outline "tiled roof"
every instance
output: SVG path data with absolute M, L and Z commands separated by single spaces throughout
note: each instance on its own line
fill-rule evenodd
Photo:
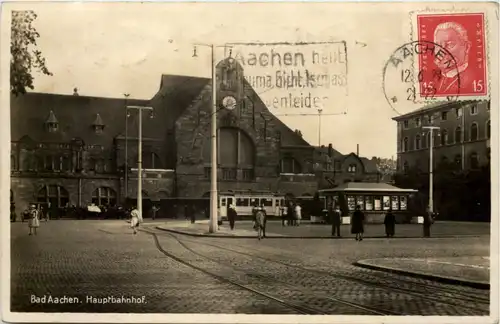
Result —
M 11 141 L 19 141 L 24 135 L 37 142 L 68 142 L 75 138 L 80 138 L 86 143 L 101 145 L 109 145 L 117 134 L 123 131 L 125 123 L 125 99 L 106 98 L 40 93 L 27 93 L 16 97 L 11 96 Z M 97 113 L 106 120 L 113 121 L 123 115 L 123 122 L 110 122 L 102 134 L 96 134 L 92 127 Z M 46 132 L 45 123 L 51 111 L 57 118 L 59 128 L 57 132 Z M 146 105 L 148 101 L 130 99 L 127 104 Z M 145 133 L 152 127 L 144 127 Z
M 402 120 L 413 116 L 418 116 L 428 112 L 435 111 L 446 108 L 451 108 L 457 106 L 462 106 L 470 103 L 477 102 L 474 100 L 466 100 L 462 101 L 456 101 L 440 102 L 429 104 L 423 107 L 419 108 L 416 109 L 408 113 L 391 118 L 396 121 Z
M 349 182 L 339 185 L 338 187 L 331 189 L 326 189 L 321 191 L 325 192 L 348 191 L 369 191 L 390 192 L 416 192 L 416 190 L 410 189 L 404 189 L 396 187 L 386 183 L 380 183 L 358 182 Z

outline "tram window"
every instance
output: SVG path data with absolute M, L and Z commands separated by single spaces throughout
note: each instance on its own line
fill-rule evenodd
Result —
M 261 204 L 262 204 L 266 207 L 272 207 L 273 205 L 273 201 L 272 199 L 268 199 L 265 198 L 261 199 Z
M 374 210 L 381 210 L 381 197 L 379 196 L 375 197 L 374 198 Z
M 226 198 L 222 198 L 221 204 L 224 208 L 226 205 Z
M 400 197 L 396 196 L 391 196 L 391 204 L 392 210 L 399 210 L 399 202 L 398 198 Z
M 407 208 L 407 197 L 405 196 L 400 196 L 400 206 L 401 210 L 406 210 Z
M 249 199 L 247 198 L 237 198 L 236 201 L 236 206 L 244 207 L 248 207 L 249 205 Z
M 347 196 L 348 209 L 351 211 L 355 210 L 355 197 L 353 196 Z
M 228 207 L 229 206 L 233 204 L 233 198 L 227 198 Z
M 390 196 L 383 196 L 383 209 L 385 210 L 389 210 L 391 206 L 390 203 Z

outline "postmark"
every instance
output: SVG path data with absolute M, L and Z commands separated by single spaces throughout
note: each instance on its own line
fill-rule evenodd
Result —
M 431 12 L 411 12 L 413 41 L 424 42 L 432 42 L 444 48 L 455 59 L 457 67 L 446 66 L 443 61 L 436 61 L 431 56 L 421 55 L 415 63 L 415 68 L 419 70 L 430 70 L 441 69 L 442 77 L 435 86 L 436 92 L 434 96 L 438 99 L 450 96 L 457 96 L 459 100 L 488 99 L 490 94 L 488 76 L 487 33 L 484 13 L 467 13 Z M 420 90 L 424 89 L 424 84 L 420 82 Z M 460 78 L 460 85 L 457 84 Z
M 447 101 L 455 101 L 459 99 L 461 87 L 461 74 L 459 73 L 457 61 L 450 51 L 438 44 L 430 41 L 415 41 L 404 44 L 396 49 L 391 55 L 384 66 L 383 73 L 383 89 L 386 99 L 391 107 L 399 114 L 404 114 L 415 109 L 415 104 L 424 102 L 427 103 L 444 100 Z M 444 78 L 442 66 L 455 75 L 455 82 L 450 88 L 451 90 L 443 97 L 440 88 Z M 433 67 L 417 65 L 421 60 L 435 62 Z

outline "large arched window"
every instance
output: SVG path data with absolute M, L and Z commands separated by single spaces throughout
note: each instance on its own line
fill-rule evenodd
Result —
M 441 132 L 441 145 L 447 145 L 448 141 L 448 133 L 446 129 L 443 129 Z
M 420 135 L 416 135 L 415 140 L 415 150 L 417 150 L 421 148 L 421 139 Z
M 69 202 L 69 196 L 68 192 L 64 187 L 57 185 L 46 185 L 41 188 L 37 194 L 37 198 L 38 202 L 43 203 L 50 203 L 50 207 L 56 207 L 60 208 L 66 206 Z
M 108 187 L 100 187 L 95 190 L 92 194 L 92 203 L 98 206 L 104 205 L 108 205 L 112 206 L 116 204 L 116 192 L 112 189 Z
M 470 168 L 473 169 L 477 169 L 479 167 L 479 163 L 478 154 L 476 152 L 472 152 L 469 157 Z
M 462 130 L 460 126 L 458 126 L 455 130 L 455 137 L 454 139 L 455 143 L 461 143 L 462 139 Z
M 472 123 L 470 130 L 470 141 L 476 141 L 478 138 L 478 127 L 477 123 Z
M 302 173 L 302 168 L 301 166 L 295 158 L 291 157 L 285 157 L 281 160 L 280 167 L 280 173 L 288 174 L 292 173 L 293 174 L 297 174 Z
M 161 160 L 157 154 L 153 152 L 147 152 L 143 153 L 143 163 L 142 167 L 145 169 L 162 169 L 163 167 Z
M 407 152 L 408 150 L 408 137 L 405 137 L 403 140 L 403 152 Z
M 247 179 L 249 181 L 254 179 L 255 146 L 252 140 L 245 132 L 238 128 L 234 127 L 221 127 L 218 132 L 218 163 L 221 168 L 222 180 L 234 180 L 238 179 L 246 181 Z M 206 163 L 210 162 L 210 142 L 206 141 L 203 147 L 203 156 Z M 206 174 L 210 174 L 210 167 L 204 169 Z
M 486 135 L 487 139 L 490 139 L 491 137 L 491 127 L 490 129 L 491 123 L 489 119 L 486 124 Z

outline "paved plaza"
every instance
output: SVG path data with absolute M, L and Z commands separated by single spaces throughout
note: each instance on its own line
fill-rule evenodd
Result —
M 318 239 L 270 238 L 259 241 L 255 238 L 197 237 L 178 234 L 159 229 L 158 227 L 189 227 L 186 221 L 147 221 L 136 236 L 132 234 L 128 223 L 122 220 L 80 221 L 70 220 L 42 222 L 38 235 L 28 236 L 27 223 L 12 223 L 11 310 L 25 312 L 88 312 L 282 314 L 415 315 L 489 315 L 489 290 L 442 282 L 420 277 L 411 277 L 401 273 L 380 271 L 361 267 L 353 263 L 365 260 L 427 260 L 466 265 L 466 261 L 476 257 L 479 267 L 489 268 L 489 234 L 488 224 L 477 225 L 450 223 L 449 228 L 453 235 L 445 236 L 446 223 L 440 224 L 443 237 L 423 239 L 418 237 L 402 239 L 368 238 L 360 243 L 350 239 Z M 280 223 L 272 223 L 268 233 L 290 235 L 286 231 L 303 237 L 309 231 L 330 231 L 323 225 L 304 225 L 298 228 L 282 228 Z M 462 270 L 456 270 L 452 275 L 460 277 Z

